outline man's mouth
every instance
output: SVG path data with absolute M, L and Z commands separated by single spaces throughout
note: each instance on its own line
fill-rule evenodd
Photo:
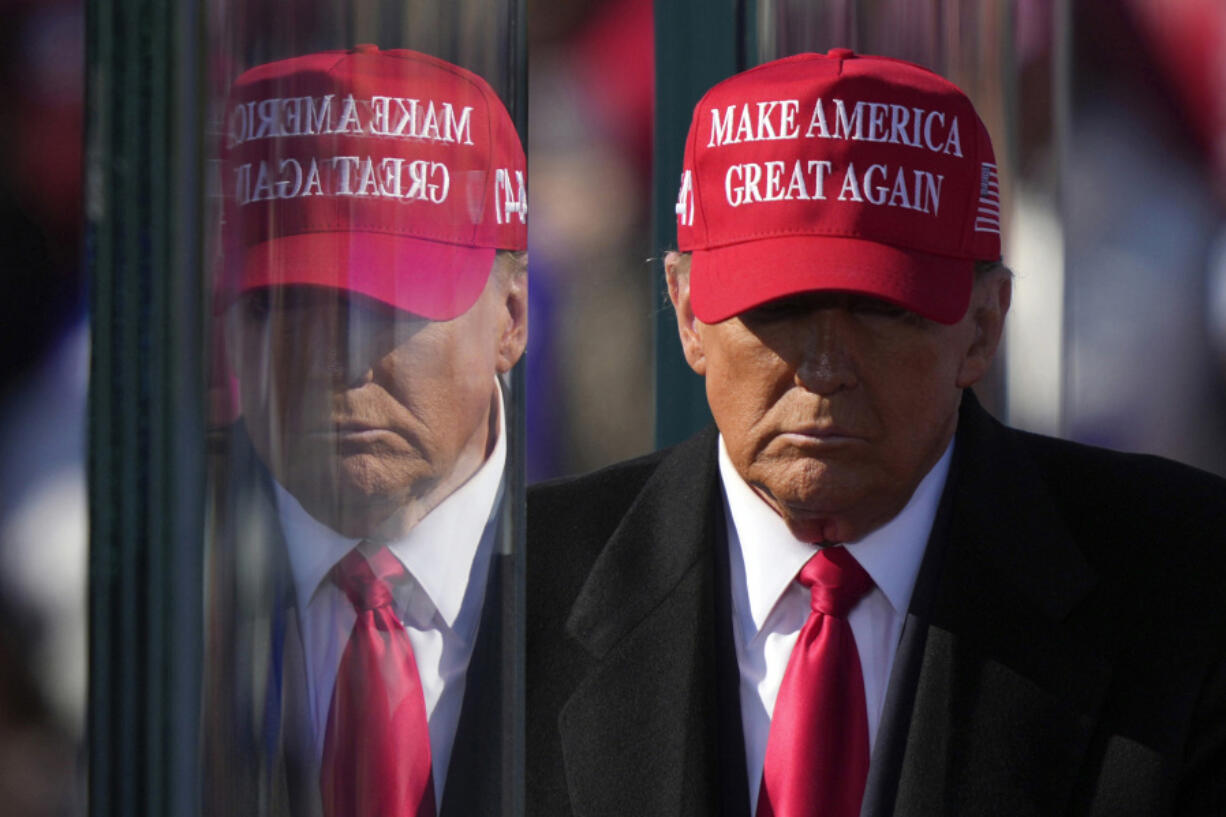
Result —
M 801 442 L 824 443 L 851 442 L 856 441 L 861 442 L 865 441 L 864 436 L 850 429 L 832 424 L 811 424 L 789 429 L 779 436 Z

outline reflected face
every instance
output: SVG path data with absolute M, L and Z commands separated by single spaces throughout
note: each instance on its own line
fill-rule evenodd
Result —
M 246 292 L 235 306 L 239 343 L 237 365 L 244 419 L 256 451 L 275 477 L 316 518 L 344 534 L 355 536 L 393 536 L 407 529 L 473 474 L 491 450 L 498 434 L 495 374 L 510 369 L 523 350 L 523 276 L 497 270 L 498 260 L 483 293 L 471 309 L 451 321 L 428 321 L 366 297 L 323 288 L 294 286 Z
M 946 327 L 874 298 L 838 293 L 814 293 L 780 299 L 711 326 L 692 319 L 689 339 L 683 323 L 682 337 L 690 363 L 706 380 L 707 398 L 732 462 L 748 483 L 783 517 L 796 537 L 813 542 L 855 541 L 886 522 L 901 510 L 924 475 L 937 461 L 954 433 L 962 389 L 977 381 L 989 365 L 1000 328 L 987 327 L 990 349 L 984 347 L 980 292 L 962 322 Z

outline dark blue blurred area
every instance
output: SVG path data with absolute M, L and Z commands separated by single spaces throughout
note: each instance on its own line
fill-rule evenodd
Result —
M 0 280 L 5 297 L 0 298 L 0 622 L 0 810 L 16 817 L 84 814 L 85 766 L 82 747 L 85 713 L 86 641 L 86 591 L 85 410 L 88 351 L 82 257 L 82 127 L 84 92 L 84 14 L 81 2 L 0 0 L 0 191 Z

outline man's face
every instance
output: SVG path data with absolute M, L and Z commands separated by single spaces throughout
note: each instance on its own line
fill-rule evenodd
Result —
M 689 309 L 688 269 L 676 270 L 677 257 L 668 275 L 688 361 L 705 378 L 708 401 L 737 472 L 783 517 L 796 537 L 813 542 L 854 542 L 899 513 L 926 472 L 935 464 L 954 433 L 961 391 L 978 380 L 991 362 L 1008 305 L 1009 283 L 1006 275 L 991 274 L 977 282 L 968 315 L 952 327 L 938 324 L 876 299 L 842 293 L 812 293 L 780 299 L 711 326 L 695 319 Z
M 296 286 L 250 291 L 235 304 L 238 342 L 237 366 L 244 419 L 256 451 L 275 477 L 312 515 L 342 533 L 354 536 L 391 536 L 410 527 L 469 477 L 486 458 L 498 436 L 495 374 L 508 370 L 521 355 L 525 339 L 523 274 L 498 267 L 513 264 L 500 254 L 481 297 L 467 312 L 450 321 L 429 321 L 366 297 L 323 288 Z

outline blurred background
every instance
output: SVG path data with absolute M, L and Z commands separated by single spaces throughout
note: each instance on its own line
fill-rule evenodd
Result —
M 86 713 L 86 560 L 85 409 L 88 356 L 82 228 L 82 148 L 84 101 L 84 10 L 79 0 L 3 0 L 0 4 L 0 176 L 0 362 L 0 811 L 17 816 L 79 814 L 84 808 L 82 740 Z
M 793 52 L 843 46 L 915 60 L 948 76 L 968 90 L 992 132 L 1005 184 L 1006 259 L 1018 274 L 1005 354 L 981 394 L 997 415 L 1016 425 L 1111 447 L 1158 453 L 1226 474 L 1226 4 L 1211 0 L 760 0 L 724 4 L 738 29 L 737 64 L 747 66 Z M 86 691 L 86 417 L 88 259 L 82 255 L 82 202 L 106 199 L 83 183 L 84 13 L 80 0 L 0 0 L 0 229 L 5 296 L 0 299 L 0 799 L 6 816 L 84 814 Z M 666 73 L 687 32 L 656 31 L 653 0 L 532 0 L 528 3 L 531 337 L 526 370 L 527 470 L 529 481 L 584 471 L 649 450 L 655 442 L 657 358 L 675 354 L 673 338 L 653 334 L 664 305 L 659 293 L 660 257 L 675 235 L 652 224 L 652 208 L 653 174 L 680 164 L 681 143 L 672 156 L 653 156 L 657 69 Z M 687 121 L 689 108 L 657 114 Z
M 528 0 L 529 67 L 530 285 L 530 337 L 527 358 L 527 481 L 586 471 L 651 449 L 653 422 L 652 378 L 653 312 L 662 306 L 653 300 L 652 275 L 660 269 L 651 240 L 651 205 L 654 60 L 653 0 Z

